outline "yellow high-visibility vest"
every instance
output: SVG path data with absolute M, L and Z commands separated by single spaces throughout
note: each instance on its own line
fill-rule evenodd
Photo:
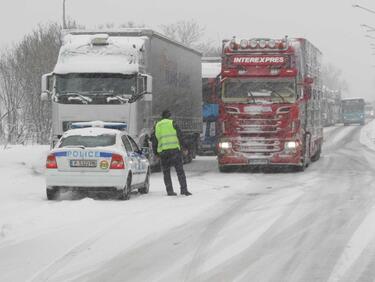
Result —
M 160 153 L 164 151 L 174 149 L 179 149 L 180 151 L 180 146 L 179 141 L 177 136 L 177 132 L 173 125 L 173 120 L 169 119 L 163 119 L 158 122 L 157 123 L 155 127 L 155 134 L 158 141 L 158 145 L 157 152 Z

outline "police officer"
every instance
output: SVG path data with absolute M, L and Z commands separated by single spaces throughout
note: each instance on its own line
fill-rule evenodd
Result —
M 164 180 L 168 196 L 174 196 L 178 195 L 174 192 L 170 172 L 170 168 L 174 165 L 179 181 L 181 194 L 188 196 L 192 195 L 187 189 L 186 176 L 183 167 L 183 163 L 181 150 L 182 138 L 180 129 L 172 119 L 170 119 L 171 115 L 169 110 L 162 111 L 162 119 L 156 123 L 154 131 L 151 138 L 152 142 L 153 150 L 160 157 Z

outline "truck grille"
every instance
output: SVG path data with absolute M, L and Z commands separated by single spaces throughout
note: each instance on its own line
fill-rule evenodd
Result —
M 238 124 L 239 126 L 237 130 L 239 134 L 257 134 L 272 133 L 276 133 L 280 131 L 281 129 L 280 130 L 281 121 L 274 116 L 258 117 L 253 117 L 253 116 L 250 118 L 245 118 L 247 119 L 242 118 L 238 119 Z
M 238 152 L 247 153 L 254 153 L 268 155 L 272 153 L 279 152 L 281 149 L 280 145 L 280 141 L 277 139 L 252 138 L 246 138 L 248 137 L 243 138 L 239 138 L 235 139 L 233 143 L 233 150 Z
M 280 141 L 282 133 L 285 129 L 282 125 L 282 120 L 288 118 L 288 111 L 285 111 L 283 118 L 273 113 L 272 114 L 256 115 L 238 115 L 236 119 L 237 121 L 237 132 L 239 136 L 233 143 L 233 150 L 237 152 L 252 154 L 255 154 L 259 156 L 268 156 L 274 153 L 282 151 L 282 146 Z

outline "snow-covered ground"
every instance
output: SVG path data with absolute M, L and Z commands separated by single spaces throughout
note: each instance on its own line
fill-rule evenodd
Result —
M 373 226 L 375 199 L 375 154 L 370 149 L 375 150 L 375 121 L 363 126 L 336 126 L 325 129 L 325 143 L 322 158 L 302 173 L 255 173 L 241 172 L 226 174 L 218 173 L 215 157 L 201 157 L 185 167 L 192 197 L 167 197 L 161 173 L 152 174 L 150 191 L 148 195 L 134 194 L 129 201 L 84 199 L 78 200 L 47 201 L 45 195 L 44 164 L 48 146 L 14 146 L 0 151 L 0 281 L 327 281 L 365 281 L 366 276 L 375 274 L 371 267 L 375 265 L 375 230 Z M 176 192 L 178 188 L 177 178 L 173 178 Z

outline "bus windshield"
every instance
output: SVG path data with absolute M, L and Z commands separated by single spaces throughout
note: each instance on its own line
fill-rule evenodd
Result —
M 347 113 L 351 113 L 360 112 L 358 113 L 364 112 L 365 104 L 364 99 L 349 99 L 347 100 L 343 100 L 342 103 L 342 111 Z

